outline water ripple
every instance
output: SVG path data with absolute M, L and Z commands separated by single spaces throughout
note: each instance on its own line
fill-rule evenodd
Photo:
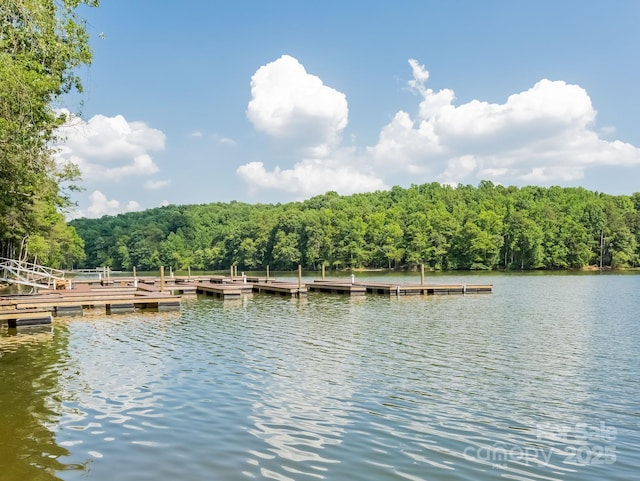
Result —
M 639 422 L 637 373 L 640 369 L 640 327 L 635 319 L 640 276 L 523 276 L 495 278 L 495 293 L 489 296 L 381 297 L 351 298 L 313 294 L 307 300 L 253 295 L 233 303 L 210 299 L 186 299 L 180 313 L 89 314 L 81 318 L 57 319 L 53 328 L 16 333 L 0 332 L 0 442 L 4 452 L 16 452 L 12 461 L 0 460 L 0 470 L 23 478 L 112 480 L 115 468 L 132 480 L 172 479 L 381 480 L 476 480 L 502 478 L 520 480 L 630 479 L 638 470 Z

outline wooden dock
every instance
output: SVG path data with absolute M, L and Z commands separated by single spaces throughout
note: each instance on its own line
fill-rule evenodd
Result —
M 344 294 L 353 296 L 356 295 L 365 295 L 366 291 L 365 287 L 361 285 L 343 282 L 329 281 L 315 281 L 306 285 L 309 292 L 322 292 L 332 294 Z
M 197 294 L 202 294 L 206 296 L 212 296 L 224 299 L 237 299 L 241 297 L 243 293 L 242 289 L 238 286 L 230 284 L 224 284 L 220 283 L 214 284 L 209 284 L 199 283 L 195 285 Z
M 246 283 L 250 284 L 257 283 L 265 283 L 276 282 L 275 278 L 270 277 L 252 276 L 248 275 L 242 276 L 233 276 L 220 275 L 216 276 L 210 276 L 204 280 L 213 283 Z M 203 281 L 200 279 L 196 279 L 196 282 Z
M 492 285 L 486 285 L 448 284 L 442 285 L 438 284 L 394 283 L 366 281 L 356 281 L 352 283 L 339 280 L 325 280 L 319 281 L 317 280 L 312 283 L 305 284 L 310 292 L 321 292 L 335 294 L 345 294 L 354 295 L 373 294 L 393 296 L 424 295 L 463 294 L 492 293 Z
M 350 295 L 375 294 L 393 296 L 462 294 L 483 294 L 492 292 L 492 286 L 481 284 L 444 284 L 400 282 L 380 282 L 340 279 L 316 280 L 301 285 L 301 281 L 278 281 L 273 277 L 244 275 L 224 275 L 176 276 L 162 278 L 156 277 L 117 277 L 106 280 L 109 286 L 116 287 L 133 286 L 136 278 L 138 290 L 159 291 L 161 287 L 174 294 L 184 295 L 196 293 L 231 299 L 238 295 L 226 287 L 217 290 L 209 287 L 213 285 L 222 286 L 232 285 L 241 289 L 241 294 L 247 294 L 251 292 L 297 296 L 304 295 L 308 292 L 319 292 Z M 78 281 L 78 283 L 86 283 L 90 286 L 96 285 L 96 280 Z
M 271 277 L 227 275 L 216 276 L 126 277 L 86 280 L 72 280 L 66 289 L 52 288 L 42 288 L 38 294 L 20 295 L 0 297 L 0 323 L 6 323 L 11 327 L 38 324 L 50 324 L 53 316 L 82 315 L 84 309 L 103 308 L 108 314 L 142 309 L 163 310 L 180 308 L 182 295 L 196 294 L 224 299 L 237 299 L 253 293 L 295 297 L 307 296 L 307 292 L 355 296 L 374 295 L 398 296 L 466 294 L 484 294 L 492 292 L 492 285 L 458 284 L 425 284 L 421 278 L 421 283 L 360 281 L 353 277 L 346 279 L 316 280 L 303 284 L 300 268 L 297 281 L 277 281 Z
M 91 288 L 86 286 L 79 289 L 55 290 L 45 290 L 37 294 L 9 296 L 3 297 L 0 303 L 0 321 L 6 321 L 11 328 L 24 325 L 50 323 L 52 315 L 58 316 L 67 315 L 82 315 L 84 309 L 103 308 L 109 313 L 132 311 L 138 309 L 167 310 L 179 309 L 181 297 L 161 292 L 151 292 L 134 288 L 111 287 Z
M 460 294 L 469 294 L 492 293 L 492 285 L 444 284 L 446 285 L 434 284 L 393 283 L 369 282 L 357 282 L 365 288 L 367 293 L 395 296 L 420 295 L 437 295 Z
M 298 283 L 280 282 L 269 282 L 267 283 L 253 283 L 252 286 L 253 292 L 262 293 L 282 295 L 284 296 L 299 297 L 303 296 L 307 294 L 307 287 L 304 285 L 299 285 Z

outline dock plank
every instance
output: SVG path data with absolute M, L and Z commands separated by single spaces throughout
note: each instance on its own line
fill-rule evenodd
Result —
M 242 290 L 239 286 L 228 284 L 221 284 L 223 283 L 215 284 L 211 283 L 207 284 L 203 283 L 198 283 L 196 286 L 196 293 L 206 295 L 213 296 L 224 299 L 239 299 L 242 295 Z
M 349 283 L 332 281 L 316 281 L 305 284 L 309 292 L 321 292 L 333 294 L 361 295 L 365 295 L 366 291 L 366 287 L 362 286 L 363 285 Z
M 365 287 L 368 294 L 374 294 L 404 296 L 409 295 L 436 295 L 486 293 L 492 293 L 492 285 L 443 284 L 427 284 L 405 283 L 390 283 L 378 282 L 358 281 L 357 284 Z
M 294 297 L 299 297 L 307 294 L 307 289 L 305 285 L 300 286 L 296 283 L 280 282 L 269 282 L 267 283 L 253 283 L 253 292 L 271 294 L 288 295 Z

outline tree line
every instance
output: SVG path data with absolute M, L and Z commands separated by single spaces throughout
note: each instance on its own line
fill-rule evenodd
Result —
M 638 266 L 640 262 L 640 194 L 613 196 L 580 188 L 542 187 L 506 187 L 483 180 L 478 186 L 460 185 L 453 187 L 434 183 L 347 196 L 331 192 L 300 202 L 271 205 L 234 202 L 179 206 L 175 205 L 96 219 L 78 219 L 69 223 L 84 241 L 86 258 L 77 267 L 107 266 L 120 270 L 153 270 L 161 266 L 185 269 L 222 270 L 234 265 L 246 270 L 261 269 L 268 265 L 273 269 L 291 269 L 300 264 L 308 269 L 318 269 L 322 264 L 331 268 L 410 268 L 422 264 L 433 269 L 562 269 L 595 266 L 617 268 Z
M 80 5 L 97 6 L 99 0 L 0 0 L 0 256 L 28 258 L 52 266 L 65 265 L 76 261 L 84 255 L 81 238 L 65 223 L 64 212 L 71 207 L 70 194 L 80 174 L 76 165 L 57 165 L 53 146 L 57 128 L 66 120 L 55 108 L 54 104 L 68 92 L 83 90 L 76 68 L 90 63 L 92 57 L 84 22 L 76 13 Z

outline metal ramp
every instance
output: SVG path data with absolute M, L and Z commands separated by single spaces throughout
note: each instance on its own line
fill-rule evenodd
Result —
M 55 288 L 60 285 L 66 285 L 65 272 L 61 270 L 50 268 L 33 263 L 0 257 L 0 281 L 3 282 L 28 286 L 36 288 Z

